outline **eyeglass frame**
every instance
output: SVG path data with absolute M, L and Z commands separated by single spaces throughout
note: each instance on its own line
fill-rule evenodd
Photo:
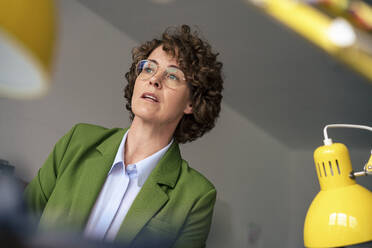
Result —
M 157 73 L 160 67 L 160 66 L 157 61 L 149 59 L 143 59 L 138 62 L 135 68 L 137 78 L 140 78 L 142 80 L 147 80 L 155 76 Z M 143 67 L 140 73 L 139 71 L 138 73 L 138 68 L 140 64 L 141 63 L 145 61 L 150 62 L 156 65 L 156 69 L 154 73 L 152 74 L 147 78 L 139 77 L 141 73 L 143 69 Z M 181 83 L 179 86 L 183 85 L 184 84 L 188 86 L 189 86 L 189 84 L 186 80 L 186 76 L 184 72 L 179 68 L 171 65 L 166 68 L 165 69 L 162 74 L 163 74 L 161 78 L 162 78 L 163 81 L 167 73 L 169 74 L 167 71 L 168 68 L 171 68 L 179 70 L 181 73 L 182 71 L 183 77 L 179 79 L 181 80 L 185 83 Z M 179 87 L 173 88 L 175 87 L 169 87 L 170 86 L 165 83 L 165 84 L 168 88 L 175 89 Z

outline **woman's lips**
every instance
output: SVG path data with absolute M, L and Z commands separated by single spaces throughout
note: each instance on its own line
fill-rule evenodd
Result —
M 141 98 L 152 101 L 153 102 L 159 102 L 159 100 L 156 95 L 152 93 L 147 92 L 143 94 L 142 94 Z

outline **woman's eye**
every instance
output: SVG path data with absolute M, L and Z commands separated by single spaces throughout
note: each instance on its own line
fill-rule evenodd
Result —
M 176 75 L 172 74 L 170 74 L 169 73 L 168 78 L 174 81 L 179 81 L 179 79 Z
M 150 67 L 146 67 L 142 70 L 147 73 L 152 73 L 153 71 Z

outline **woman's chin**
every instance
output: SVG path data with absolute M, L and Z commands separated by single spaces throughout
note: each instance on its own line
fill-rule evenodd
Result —
M 156 117 L 155 113 L 151 113 L 150 111 L 136 111 L 138 112 L 134 113 L 134 120 L 132 121 L 138 121 L 145 122 L 154 123 L 154 124 L 158 122 L 157 118 Z

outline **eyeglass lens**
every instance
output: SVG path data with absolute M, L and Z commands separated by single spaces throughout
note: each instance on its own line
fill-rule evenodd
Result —
M 180 69 L 173 67 L 167 67 L 163 75 L 163 79 L 165 83 L 168 87 L 174 88 L 180 86 L 184 82 L 185 78 L 184 74 Z M 159 67 L 155 62 L 148 60 L 143 60 L 138 63 L 137 68 L 137 74 L 140 79 L 145 80 L 149 79 L 155 75 L 156 74 Z

